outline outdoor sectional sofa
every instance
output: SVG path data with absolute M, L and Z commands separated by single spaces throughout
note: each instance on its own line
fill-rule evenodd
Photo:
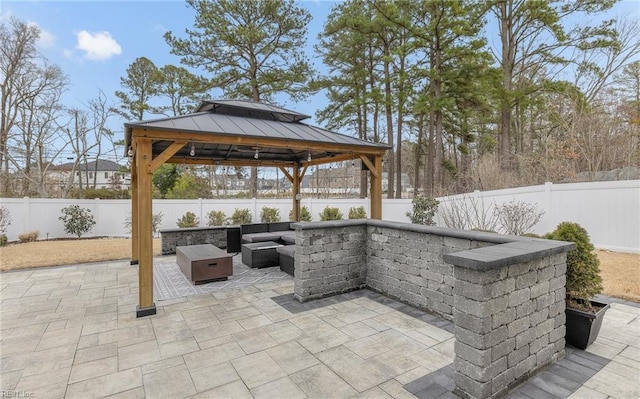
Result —
M 275 249 L 280 269 L 293 276 L 294 272 L 295 236 L 295 231 L 292 230 L 289 222 L 279 222 L 277 223 L 271 223 L 249 224 L 241 225 L 241 238 L 242 244 L 251 244 L 273 242 L 281 245 Z M 251 246 L 244 246 L 243 251 L 252 251 Z M 255 258 L 255 254 L 251 255 L 246 254 L 246 258 Z M 258 252 L 261 249 L 257 248 Z

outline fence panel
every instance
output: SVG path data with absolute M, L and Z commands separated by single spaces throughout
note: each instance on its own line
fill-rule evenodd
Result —
M 485 207 L 498 206 L 511 201 L 522 201 L 535 204 L 538 210 L 545 211 L 539 224 L 534 227 L 533 233 L 543 234 L 552 230 L 562 221 L 578 222 L 589 232 L 593 243 L 600 248 L 629 252 L 640 252 L 640 180 L 623 181 L 564 184 L 551 184 L 483 192 L 477 191 L 461 195 L 439 198 L 442 207 L 451 202 L 463 198 L 475 198 L 483 202 Z M 19 234 L 39 230 L 41 239 L 68 236 L 64 231 L 60 218 L 62 208 L 74 204 L 90 209 L 97 223 L 90 234 L 97 236 L 130 236 L 125 226 L 125 221 L 131 214 L 129 200 L 88 200 L 21 198 L 4 198 L 0 203 L 9 210 L 12 222 L 6 233 L 9 241 L 17 240 Z M 213 200 L 153 200 L 153 213 L 163 212 L 161 228 L 175 228 L 177 220 L 188 211 L 194 212 L 200 219 L 200 226 L 207 226 L 207 212 L 212 210 L 223 211 L 229 218 L 236 209 L 248 208 L 252 214 L 253 222 L 259 222 L 261 209 L 266 206 L 278 208 L 282 221 L 288 220 L 292 204 L 290 199 L 239 199 Z M 319 215 L 326 206 L 338 207 L 346 220 L 350 208 L 363 206 L 370 216 L 370 199 L 315 199 L 306 198 L 300 203 L 309 209 L 314 220 L 319 220 Z M 410 221 L 405 214 L 412 209 L 411 199 L 383 199 L 383 219 L 402 222 Z M 444 227 L 441 218 L 436 215 L 437 224 Z

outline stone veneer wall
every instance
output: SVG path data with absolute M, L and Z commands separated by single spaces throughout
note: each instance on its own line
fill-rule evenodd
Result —
M 363 288 L 366 284 L 366 225 L 362 224 L 341 226 L 340 223 L 325 222 L 326 229 L 313 229 L 296 231 L 296 251 L 294 256 L 295 268 L 295 278 L 294 295 L 299 300 L 309 300 Z
M 527 378 L 540 368 L 564 356 L 565 336 L 565 294 L 566 252 L 503 266 L 486 262 L 454 267 L 455 284 L 454 288 L 455 360 L 455 377 L 457 392 L 460 396 L 478 398 L 499 397 L 506 393 L 508 389 Z M 457 253 L 444 258 L 456 263 L 465 264 L 459 258 Z M 522 243 L 504 244 L 505 253 L 512 247 Z
M 221 249 L 226 249 L 227 243 L 226 226 L 217 226 L 213 227 L 198 227 L 188 228 L 166 229 L 160 231 L 161 239 L 162 255 L 176 254 L 176 246 L 196 245 L 203 244 L 212 244 Z
M 374 220 L 342 221 L 292 224 L 297 231 L 295 260 L 294 295 L 298 300 L 303 301 L 368 287 L 413 305 L 439 314 L 455 323 L 456 355 L 454 362 L 456 377 L 456 393 L 465 398 L 489 398 L 502 396 L 507 390 L 534 373 L 540 368 L 564 355 L 564 292 L 566 265 L 566 252 L 573 248 L 571 243 L 448 229 Z

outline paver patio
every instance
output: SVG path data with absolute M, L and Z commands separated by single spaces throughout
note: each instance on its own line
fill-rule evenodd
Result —
M 369 290 L 362 290 L 302 304 L 292 300 L 293 282 L 291 278 L 220 290 L 210 293 L 156 302 L 158 315 L 137 319 L 134 315 L 138 297 L 137 268 L 125 261 L 0 273 L 1 323 L 1 376 L 0 387 L 4 396 L 30 393 L 35 398 L 335 398 L 371 398 L 452 397 L 453 324 Z M 598 340 L 585 351 L 568 348 L 566 357 L 511 393 L 509 397 L 640 398 L 640 308 L 628 303 L 613 303 L 607 314 Z

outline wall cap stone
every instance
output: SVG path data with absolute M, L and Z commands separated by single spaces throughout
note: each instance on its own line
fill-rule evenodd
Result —
M 518 263 L 523 263 L 562 253 L 567 252 L 575 248 L 575 244 L 569 242 L 541 239 L 530 239 L 526 240 L 519 240 L 498 245 L 485 247 L 453 253 L 443 255 L 443 260 L 447 263 L 462 267 L 479 270 L 486 270 L 504 267 Z
M 183 232 L 196 231 L 215 230 L 226 229 L 232 227 L 240 227 L 238 226 L 234 226 L 230 225 L 228 226 L 224 225 L 226 226 L 208 226 L 200 227 L 202 226 L 186 228 L 181 228 L 163 229 L 158 232 L 161 233 L 168 233 Z

